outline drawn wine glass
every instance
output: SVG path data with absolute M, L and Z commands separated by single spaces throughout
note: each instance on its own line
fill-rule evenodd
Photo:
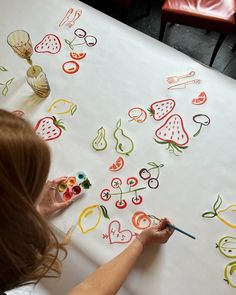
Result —
M 85 44 L 89 47 L 92 47 L 96 45 L 97 43 L 97 38 L 91 35 L 87 35 L 87 33 L 84 29 L 80 28 L 79 28 L 74 31 L 74 33 L 75 37 L 70 41 L 66 39 L 65 40 L 66 44 L 70 47 L 71 50 L 74 50 L 74 47 L 77 46 Z M 81 43 L 74 43 L 77 38 L 82 39 L 83 39 L 83 42 Z
M 15 53 L 20 57 L 27 60 L 27 61 L 30 65 L 30 67 L 27 71 L 27 77 L 26 79 L 28 83 L 35 93 L 39 96 L 44 98 L 48 96 L 50 93 L 50 89 L 48 81 L 46 75 L 43 71 L 41 67 L 37 65 L 33 65 L 33 63 L 31 57 L 33 53 L 33 48 L 29 34 L 26 31 L 22 30 L 16 30 L 8 35 L 7 40 L 8 43 Z

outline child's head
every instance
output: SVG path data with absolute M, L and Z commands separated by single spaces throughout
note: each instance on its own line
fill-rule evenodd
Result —
M 35 203 L 42 191 L 47 178 L 50 164 L 50 153 L 46 143 L 37 136 L 31 126 L 24 120 L 4 110 L 0 110 L 0 225 L 0 291 L 5 291 L 23 283 L 31 281 L 36 281 L 46 274 L 48 270 L 54 268 L 59 271 L 59 263 L 57 259 L 58 250 L 60 246 L 46 222 L 37 212 L 35 208 Z

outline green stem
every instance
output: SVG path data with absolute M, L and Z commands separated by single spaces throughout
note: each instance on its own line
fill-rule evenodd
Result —
M 123 194 L 121 195 L 132 193 L 130 192 L 134 192 L 146 189 L 146 187 L 141 187 L 143 188 L 139 188 L 134 190 L 123 192 L 122 191 L 119 193 L 110 193 L 110 195 L 118 195 Z
M 193 136 L 194 137 L 196 137 L 200 132 L 202 128 L 202 124 L 200 124 L 200 128 L 199 129 Z

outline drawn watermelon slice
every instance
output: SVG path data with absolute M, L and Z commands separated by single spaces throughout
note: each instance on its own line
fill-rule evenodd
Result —
M 192 104 L 196 105 L 200 105 L 204 104 L 207 100 L 207 96 L 205 92 L 201 92 L 198 96 L 198 97 L 193 99 L 192 102 Z
M 149 111 L 155 120 L 159 121 L 166 117 L 174 108 L 176 103 L 175 102 L 173 99 L 167 99 L 163 100 L 160 100 L 153 103 L 150 107 Z
M 118 158 L 115 163 L 112 164 L 109 168 L 110 171 L 114 172 L 118 171 L 122 169 L 124 165 L 124 159 L 122 157 L 118 157 Z
M 176 151 L 182 153 L 182 150 L 187 148 L 186 144 L 189 142 L 189 137 L 184 127 L 183 121 L 180 115 L 176 114 L 171 115 L 164 124 L 156 130 L 155 134 L 158 139 L 158 140 L 154 138 L 155 141 L 160 144 L 166 144 L 168 145 L 167 149 L 172 153 Z

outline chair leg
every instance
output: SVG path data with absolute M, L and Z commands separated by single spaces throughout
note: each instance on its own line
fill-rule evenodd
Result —
M 166 25 L 167 23 L 163 21 L 161 21 L 160 33 L 159 37 L 159 41 L 162 41 L 164 36 Z
M 209 66 L 211 67 L 219 50 L 221 46 L 227 35 L 228 34 L 220 34 L 220 36 L 217 42 L 212 55 L 211 58 Z

